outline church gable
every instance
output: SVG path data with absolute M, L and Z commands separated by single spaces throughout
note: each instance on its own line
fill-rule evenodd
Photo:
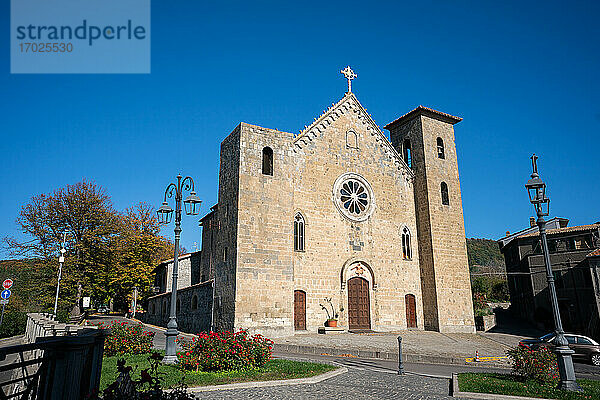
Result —
M 330 107 L 310 125 L 305 127 L 297 137 L 293 140 L 293 152 L 305 155 L 304 150 L 311 144 L 317 144 L 318 141 L 327 137 L 329 128 L 342 118 L 358 120 L 358 125 L 354 129 L 350 129 L 344 132 L 344 136 L 339 140 L 345 140 L 345 144 L 346 148 L 361 148 L 359 137 L 362 134 L 364 141 L 371 140 L 375 141 L 380 149 L 386 154 L 389 159 L 398 169 L 406 179 L 410 179 L 414 178 L 414 173 L 406 164 L 374 121 L 352 92 L 347 92 L 342 99 Z

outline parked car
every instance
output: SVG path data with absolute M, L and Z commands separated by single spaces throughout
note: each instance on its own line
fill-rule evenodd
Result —
M 108 314 L 110 313 L 110 309 L 109 308 L 105 306 L 102 306 L 98 308 L 98 313 L 104 314 Z
M 600 344 L 590 338 L 585 336 L 567 333 L 565 336 L 571 349 L 575 352 L 572 356 L 575 360 L 585 360 L 591 362 L 593 365 L 600 366 Z M 548 347 L 552 350 L 555 346 L 554 340 L 556 336 L 555 333 L 550 333 L 538 338 L 521 340 L 518 344 L 534 350 L 543 347 Z

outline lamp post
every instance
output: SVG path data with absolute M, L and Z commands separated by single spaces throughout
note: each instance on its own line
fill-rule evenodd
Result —
M 186 215 L 197 215 L 200 207 L 201 201 L 194 190 L 194 181 L 189 175 L 183 179 L 181 175 L 177 175 L 177 183 L 170 183 L 166 189 L 163 203 L 157 212 L 159 223 L 166 225 L 170 223 L 174 210 L 167 204 L 167 197 L 171 198 L 175 195 L 176 208 L 175 209 L 175 242 L 174 257 L 172 279 L 172 288 L 169 321 L 168 320 L 167 329 L 165 333 L 166 341 L 165 355 L 163 359 L 163 363 L 168 364 L 177 364 L 176 345 L 176 338 L 178 334 L 176 316 L 177 280 L 178 272 L 179 243 L 181 231 L 181 214 L 182 190 L 190 191 L 190 195 L 183 201 L 185 209 Z
M 576 381 L 572 358 L 574 351 L 569 348 L 568 343 L 564 335 L 551 265 L 546 236 L 546 222 L 543 217 L 549 215 L 549 206 L 550 200 L 545 194 L 546 187 L 545 183 L 540 179 L 537 169 L 537 157 L 534 153 L 531 158 L 532 162 L 532 172 L 531 177 L 525 185 L 529 195 L 530 201 L 534 206 L 537 216 L 537 224 L 539 228 L 540 236 L 546 270 L 548 286 L 552 308 L 555 326 L 555 351 L 557 358 L 560 378 L 559 389 L 571 391 L 582 391 Z
M 66 238 L 66 231 L 63 236 L 63 242 L 62 247 L 60 251 L 59 262 L 59 266 L 56 293 L 54 307 L 54 318 L 58 317 L 57 316 L 57 306 L 59 294 L 60 287 L 60 283 L 62 276 L 62 270 L 64 262 L 64 255 L 66 252 L 65 246 Z

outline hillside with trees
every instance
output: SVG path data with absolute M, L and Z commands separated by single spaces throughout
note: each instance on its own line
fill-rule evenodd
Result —
M 505 270 L 505 265 L 504 258 L 499 249 L 498 243 L 494 240 L 489 239 L 468 238 L 466 239 L 467 247 L 469 268 L 471 269 L 476 266 L 492 267 L 498 269 Z
M 504 258 L 499 249 L 498 243 L 494 240 L 489 239 L 470 238 L 466 239 L 472 291 L 473 296 L 474 310 L 476 315 L 483 313 L 488 309 L 486 302 L 505 302 L 510 301 L 507 281 L 506 276 L 506 270 Z

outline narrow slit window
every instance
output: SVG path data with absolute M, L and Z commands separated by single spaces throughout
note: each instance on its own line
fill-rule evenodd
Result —
M 405 139 L 403 143 L 403 156 L 404 160 L 409 167 L 412 168 L 412 160 L 411 147 L 411 143 L 409 139 Z
M 438 158 L 443 159 L 445 159 L 445 152 L 443 140 L 442 138 L 438 137 L 437 140 L 437 152 Z
M 443 182 L 441 184 L 441 194 L 442 204 L 445 205 L 449 205 L 449 195 L 447 183 Z
M 273 150 L 269 147 L 264 147 L 262 153 L 262 174 L 272 176 L 273 174 Z
M 305 222 L 303 217 L 300 213 L 296 213 L 294 220 L 294 251 L 304 251 L 305 247 Z

